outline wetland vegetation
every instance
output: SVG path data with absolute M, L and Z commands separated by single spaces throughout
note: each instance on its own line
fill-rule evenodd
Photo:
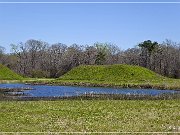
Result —
M 171 132 L 171 133 L 180 131 L 180 116 L 179 112 L 180 104 L 180 100 L 154 100 L 156 101 L 148 100 L 65 100 L 61 101 L 8 101 L 0 101 L 0 131 L 13 132 L 74 132 L 92 132 Z

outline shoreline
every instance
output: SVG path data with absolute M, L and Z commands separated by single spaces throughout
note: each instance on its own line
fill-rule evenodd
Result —
M 66 81 L 60 82 L 61 81 L 50 82 L 34 81 L 32 82 L 26 81 L 25 84 L 38 85 L 46 85 L 63 86 L 75 86 L 92 87 L 96 87 L 113 88 L 127 88 L 138 89 L 136 88 L 141 89 L 149 89 L 166 90 L 175 90 L 180 91 L 180 87 L 173 86 L 169 86 L 162 84 L 157 85 L 148 83 L 149 84 L 145 83 L 143 84 L 124 83 L 120 84 L 122 83 L 117 84 L 107 83 L 100 82 L 96 83 L 86 82 L 70 82 Z
M 136 83 L 128 82 L 105 82 L 101 81 L 91 82 L 88 80 L 64 80 L 46 79 L 33 79 L 31 80 L 25 79 L 23 80 L 0 80 L 0 84 L 9 83 L 20 83 L 34 85 L 43 85 L 66 86 L 75 86 L 92 87 L 96 87 L 113 88 L 128 88 L 137 89 L 135 88 L 142 89 L 150 89 L 167 90 L 175 90 L 180 91 L 180 85 L 176 86 L 177 83 L 178 85 L 180 82 L 179 80 L 176 82 L 171 83 L 166 81 L 165 81 L 157 83 L 149 82 L 140 82 Z

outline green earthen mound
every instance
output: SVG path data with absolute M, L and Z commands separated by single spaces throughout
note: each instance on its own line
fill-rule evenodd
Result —
M 67 73 L 59 78 L 59 79 L 64 80 L 87 80 L 104 81 L 111 82 L 124 81 L 128 81 L 133 80 L 138 81 L 151 80 L 162 79 L 163 77 L 150 70 L 139 66 L 127 65 L 122 64 L 119 64 L 115 65 L 82 65 L 72 69 L 72 70 Z
M 24 78 L 22 77 L 11 70 L 5 66 L 0 64 L 0 80 L 19 80 Z

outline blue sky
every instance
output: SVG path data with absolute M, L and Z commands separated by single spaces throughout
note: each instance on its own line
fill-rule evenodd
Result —
M 180 4 L 0 4 L 0 45 L 5 47 L 8 53 L 10 50 L 9 45 L 12 43 L 24 42 L 29 39 L 36 39 L 45 41 L 50 43 L 54 43 L 59 42 L 64 43 L 68 45 L 75 43 L 83 45 L 88 44 L 92 44 L 96 42 L 110 42 L 115 44 L 119 46 L 120 48 L 125 49 L 132 47 L 145 40 L 149 39 L 155 41 L 161 42 L 166 39 L 170 39 L 177 42 L 180 42 Z M 168 1 L 166 0 L 158 0 L 161 1 Z

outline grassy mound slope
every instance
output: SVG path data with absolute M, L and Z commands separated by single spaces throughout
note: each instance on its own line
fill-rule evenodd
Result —
M 165 78 L 161 76 L 152 71 L 145 68 L 138 66 L 126 65 L 120 64 L 122 65 L 103 65 L 99 66 L 95 65 L 96 66 L 86 65 L 80 66 L 73 69 L 60 78 L 62 80 L 82 80 L 101 81 L 112 82 L 127 81 L 131 81 L 133 80 L 138 81 L 157 80 Z
M 5 66 L 4 66 L 0 64 L 0 80 L 17 80 L 24 79 L 22 77 L 11 70 Z

